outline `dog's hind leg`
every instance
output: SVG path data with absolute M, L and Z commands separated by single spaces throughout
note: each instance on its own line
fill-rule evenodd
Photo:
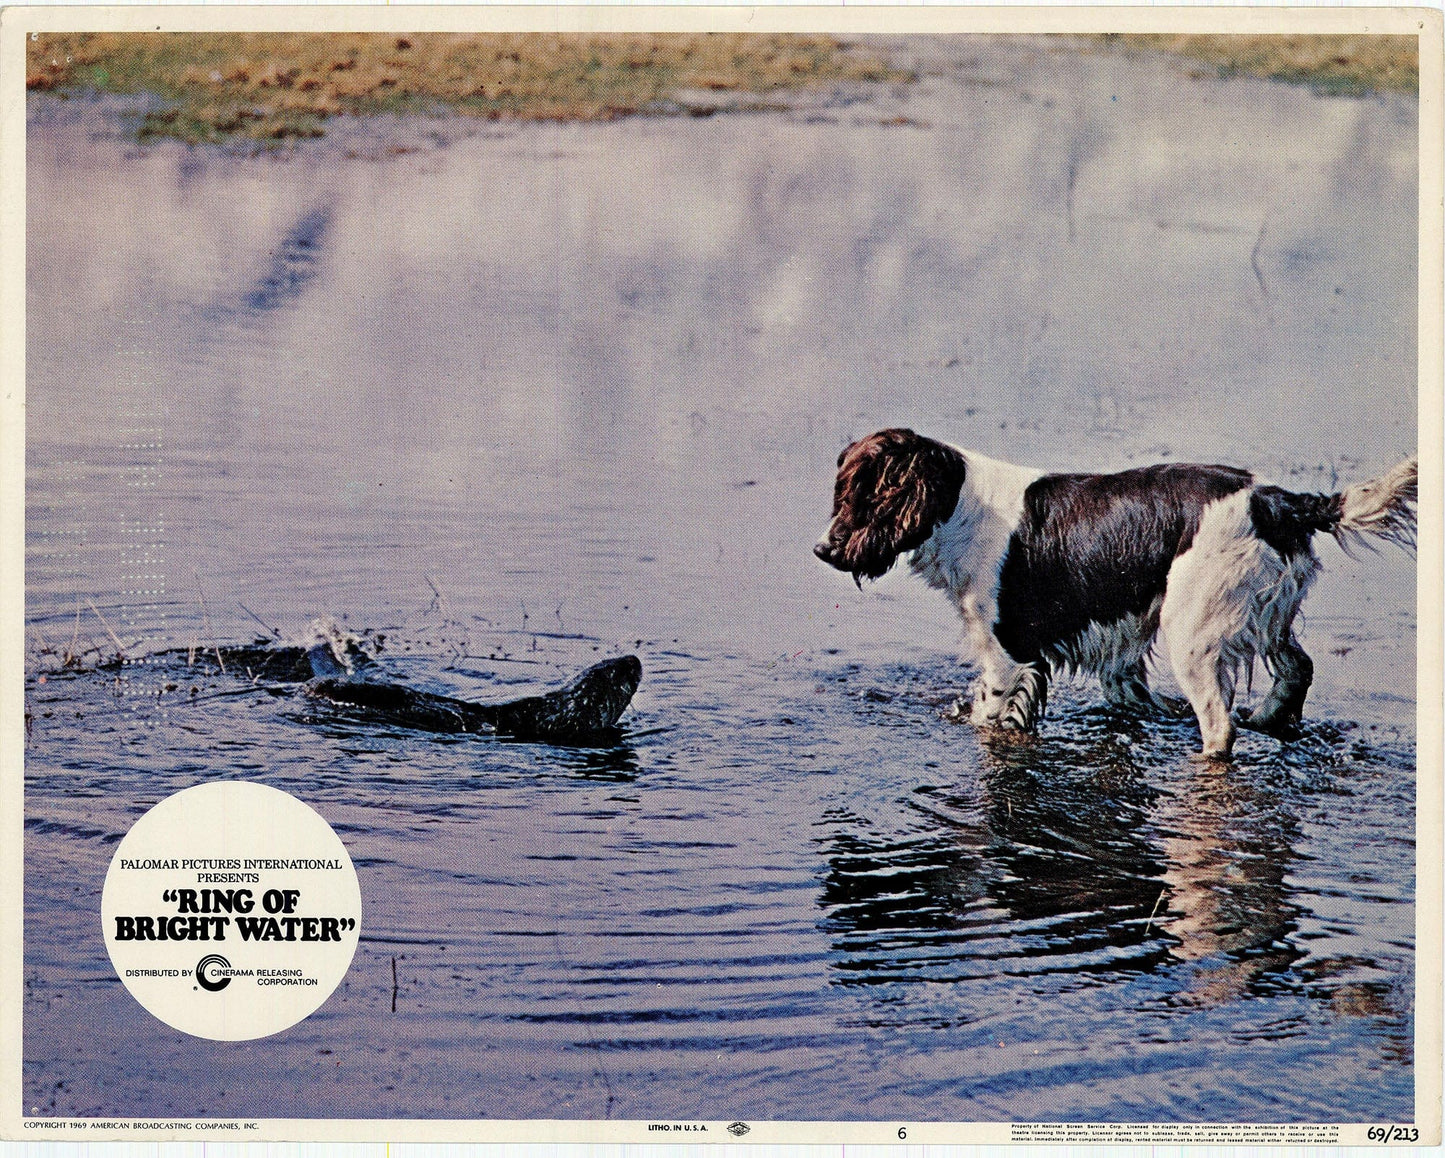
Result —
M 1236 732 L 1231 713 L 1234 688 L 1232 674 L 1223 658 L 1217 641 L 1211 641 L 1211 646 L 1197 647 L 1194 637 L 1187 635 L 1183 638 L 1167 637 L 1175 675 L 1197 718 L 1201 732 L 1202 754 L 1206 759 L 1228 759 L 1231 754 Z
M 1160 617 L 1160 631 L 1176 677 L 1198 720 L 1205 759 L 1229 759 L 1237 731 L 1232 716 L 1236 665 L 1247 649 L 1249 613 L 1261 544 L 1240 529 L 1245 513 L 1242 505 L 1226 499 L 1207 510 L 1192 548 L 1177 558 L 1169 571 Z
M 1285 740 L 1297 738 L 1305 700 L 1313 679 L 1313 663 L 1293 633 L 1292 624 L 1319 568 L 1318 559 L 1306 549 L 1290 557 L 1266 555 L 1264 559 L 1277 565 L 1278 570 L 1266 599 L 1255 601 L 1251 608 L 1250 631 L 1274 681 L 1270 691 L 1254 711 L 1240 721 L 1242 726 Z
M 1313 679 L 1313 662 L 1290 630 L 1285 639 L 1274 642 L 1264 656 L 1274 677 L 1274 683 L 1269 693 L 1253 712 L 1240 721 L 1242 726 L 1285 740 L 1297 738 L 1305 700 Z

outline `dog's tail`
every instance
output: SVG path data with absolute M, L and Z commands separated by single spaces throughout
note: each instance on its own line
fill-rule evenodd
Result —
M 1357 548 L 1375 549 L 1374 539 L 1392 542 L 1414 554 L 1417 528 L 1418 461 L 1414 456 L 1393 467 L 1381 477 L 1351 486 L 1335 494 L 1295 493 L 1270 485 L 1255 485 L 1251 496 L 1250 513 L 1256 532 L 1287 559 L 1308 550 L 1311 537 L 1319 531 L 1331 534 L 1352 559 Z
M 1378 478 L 1348 487 L 1334 497 L 1339 509 L 1338 521 L 1329 530 L 1346 554 L 1354 558 L 1354 550 L 1361 546 L 1373 549 L 1372 538 L 1394 543 L 1414 555 L 1417 537 L 1418 459 L 1412 455 Z

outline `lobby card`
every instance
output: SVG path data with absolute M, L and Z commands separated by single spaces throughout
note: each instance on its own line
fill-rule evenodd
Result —
M 2 14 L 4 451 L 3 1134 L 18 1139 L 1439 1144 L 1441 748 L 1441 17 L 1425 10 L 396 8 L 9 8 Z

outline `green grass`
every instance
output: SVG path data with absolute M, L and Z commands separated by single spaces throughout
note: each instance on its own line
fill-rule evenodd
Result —
M 1419 95 L 1419 51 L 1416 37 L 1391 35 L 1130 35 L 1108 35 L 1097 39 L 1132 50 L 1164 51 L 1210 64 L 1220 78 L 1247 76 L 1305 85 L 1325 95 L 1364 96 L 1378 92 L 1399 92 Z
M 874 54 L 827 36 L 746 34 L 337 34 L 46 33 L 28 42 L 27 85 L 30 91 L 153 94 L 166 106 L 145 116 L 141 139 L 174 138 L 198 144 L 246 138 L 265 142 L 324 134 L 326 122 L 334 116 L 447 110 L 494 119 L 591 121 L 677 110 L 672 95 L 687 89 L 765 95 L 833 84 L 908 80 Z

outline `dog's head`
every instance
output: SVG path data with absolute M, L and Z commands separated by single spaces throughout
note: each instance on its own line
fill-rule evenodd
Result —
M 877 432 L 849 445 L 839 457 L 831 522 L 824 537 L 814 547 L 814 554 L 829 565 L 852 574 L 861 587 L 861 578 L 876 579 L 888 571 L 902 553 L 919 548 L 954 511 L 966 475 L 965 459 L 957 450 L 906 429 L 893 428 Z

